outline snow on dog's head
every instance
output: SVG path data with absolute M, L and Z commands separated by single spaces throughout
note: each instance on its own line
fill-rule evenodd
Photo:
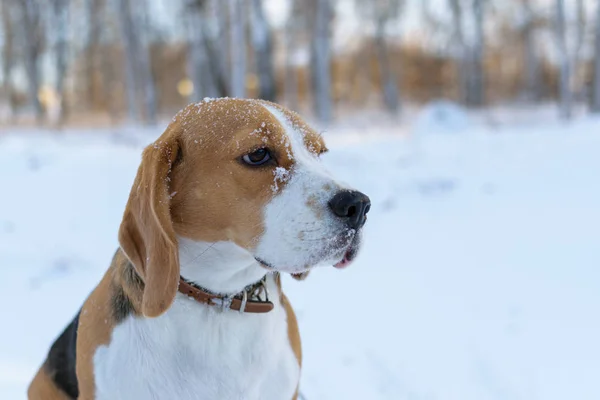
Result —
M 178 246 L 182 238 L 195 242 L 214 243 L 229 242 L 250 255 L 266 268 L 284 272 L 299 273 L 319 264 L 331 264 L 341 267 L 353 259 L 359 246 L 360 232 L 370 206 L 368 197 L 341 184 L 324 169 L 318 158 L 326 149 L 323 139 L 296 114 L 278 105 L 264 101 L 235 99 L 208 99 L 200 103 L 190 105 L 177 114 L 163 135 L 145 150 L 124 217 L 120 232 L 121 246 L 148 286 L 156 285 L 157 291 L 172 292 L 179 278 Z M 149 299 L 149 307 L 162 308 Z

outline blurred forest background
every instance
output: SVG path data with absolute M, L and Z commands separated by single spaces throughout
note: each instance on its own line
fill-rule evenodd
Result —
M 153 124 L 160 118 L 167 118 L 187 103 L 211 96 L 254 97 L 277 101 L 328 124 L 342 110 L 383 109 L 400 116 L 404 106 L 444 98 L 475 108 L 499 104 L 521 104 L 556 103 L 561 118 L 570 119 L 574 107 L 600 113 L 600 0 L 1 0 L 1 49 L 0 124 L 38 124 L 42 125 L 138 123 Z

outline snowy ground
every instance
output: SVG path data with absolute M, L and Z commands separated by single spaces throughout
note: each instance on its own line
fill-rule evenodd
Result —
M 498 124 L 491 128 L 476 124 L 464 132 L 422 132 L 409 138 L 390 128 L 338 128 L 327 134 L 332 152 L 324 158 L 334 171 L 370 195 L 373 205 L 367 229 L 365 251 L 351 268 L 341 271 L 332 269 L 317 270 L 304 282 L 285 281 L 285 288 L 299 316 L 305 354 L 302 388 L 306 400 L 349 399 L 531 400 L 600 399 L 600 121 L 581 120 L 567 126 L 554 123 Z M 52 133 L 17 131 L 0 136 L 0 304 L 2 327 L 0 331 L 0 399 L 23 399 L 25 388 L 53 341 L 103 274 L 117 245 L 116 232 L 138 161 L 141 147 L 157 134 L 122 130 L 118 132 Z

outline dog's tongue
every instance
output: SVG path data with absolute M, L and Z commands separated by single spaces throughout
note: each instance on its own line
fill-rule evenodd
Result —
M 351 260 L 349 260 L 348 255 L 348 253 L 346 253 L 344 257 L 341 261 L 334 265 L 335 268 L 341 269 L 345 268 L 351 264 Z

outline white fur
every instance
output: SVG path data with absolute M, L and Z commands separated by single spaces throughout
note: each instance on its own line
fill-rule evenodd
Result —
M 291 399 L 297 387 L 300 372 L 298 362 L 292 350 L 288 335 L 286 313 L 279 301 L 278 290 L 273 277 L 268 275 L 268 286 L 271 299 L 275 304 L 274 310 L 265 314 L 245 314 L 212 306 L 203 305 L 179 293 L 170 309 L 160 317 L 151 319 L 129 316 L 113 330 L 109 346 L 99 346 L 94 357 L 94 370 L 98 400 L 194 399 L 271 400 Z M 191 279 L 202 278 L 198 282 L 212 290 L 230 290 L 236 292 L 259 279 L 266 271 L 256 263 L 249 253 L 233 244 L 221 242 L 213 245 L 180 239 L 182 274 Z
M 237 294 L 248 285 L 259 281 L 267 271 L 257 263 L 253 256 L 246 250 L 230 242 L 219 242 L 213 243 L 199 242 L 179 237 L 179 247 L 181 275 L 190 280 L 213 292 L 223 294 Z
M 285 187 L 279 191 L 265 208 L 264 215 L 265 230 L 255 249 L 256 256 L 278 270 L 293 273 L 302 272 L 317 264 L 334 264 L 343 259 L 346 250 L 356 232 L 347 229 L 344 223 L 331 212 L 327 202 L 344 186 L 333 178 L 314 154 L 310 153 L 304 144 L 303 132 L 292 125 L 281 111 L 272 106 L 264 106 L 276 117 L 285 130 L 291 146 L 290 154 L 294 161 L 293 169 L 288 172 Z M 279 171 L 276 176 L 283 175 Z

